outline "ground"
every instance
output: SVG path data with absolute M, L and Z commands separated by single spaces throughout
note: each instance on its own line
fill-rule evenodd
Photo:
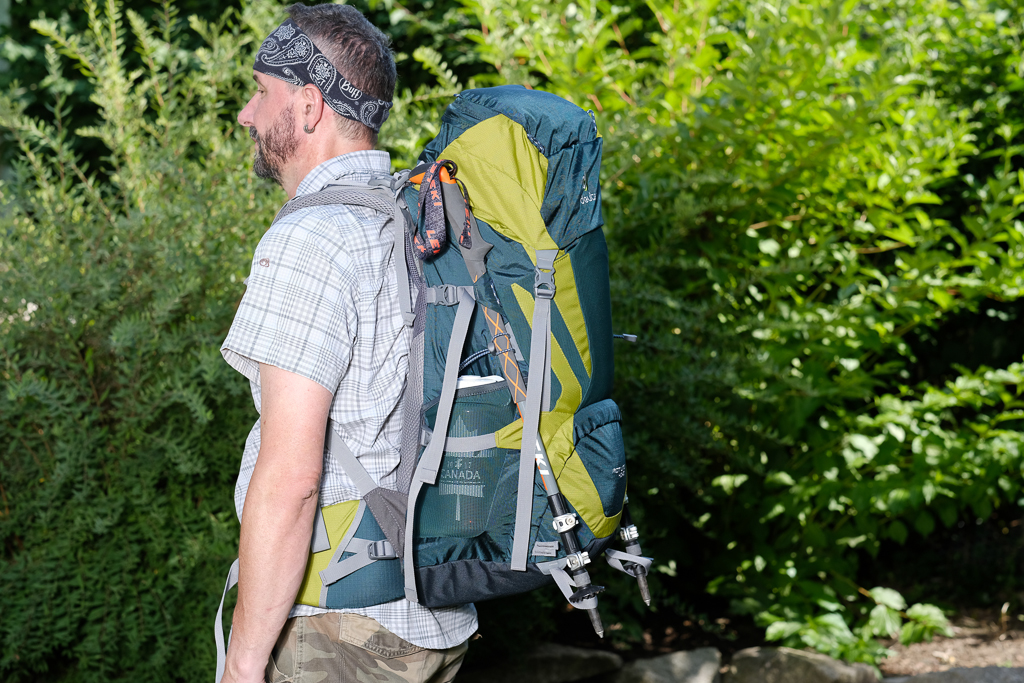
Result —
M 885 676 L 907 676 L 959 667 L 978 667 L 991 666 L 1024 667 L 1024 624 L 1015 615 L 1004 615 L 997 612 L 974 612 L 953 618 L 953 638 L 936 637 L 932 642 L 904 646 L 897 643 L 885 643 L 895 653 L 879 665 Z

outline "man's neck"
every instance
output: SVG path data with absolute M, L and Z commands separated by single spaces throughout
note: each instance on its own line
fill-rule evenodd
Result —
M 299 150 L 296 159 L 282 179 L 282 187 L 286 192 L 289 200 L 296 196 L 297 190 L 303 179 L 315 168 L 324 162 L 341 155 L 359 151 L 368 151 L 374 148 L 364 142 L 343 138 L 332 131 L 330 135 L 311 137 L 303 148 Z

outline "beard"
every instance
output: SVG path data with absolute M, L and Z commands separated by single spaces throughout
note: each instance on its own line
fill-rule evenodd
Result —
M 257 177 L 272 180 L 283 186 L 281 174 L 281 168 L 293 155 L 298 145 L 298 141 L 294 131 L 294 116 L 290 109 L 285 109 L 271 127 L 261 136 L 253 125 L 249 127 L 250 138 L 257 143 L 253 159 L 253 172 Z

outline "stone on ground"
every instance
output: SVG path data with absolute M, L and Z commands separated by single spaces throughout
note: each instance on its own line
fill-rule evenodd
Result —
M 610 683 L 720 683 L 720 674 L 721 656 L 717 649 L 708 647 L 690 651 L 681 651 L 649 659 L 638 660 L 627 665 L 618 673 L 601 679 Z
M 722 683 L 878 683 L 873 668 L 864 664 L 847 664 L 824 655 L 786 648 L 755 647 L 739 651 L 733 656 Z
M 613 653 L 544 643 L 514 663 L 503 663 L 500 667 L 470 670 L 459 674 L 456 679 L 460 683 L 523 683 L 527 681 L 531 683 L 568 683 L 592 677 L 622 668 L 622 658 Z

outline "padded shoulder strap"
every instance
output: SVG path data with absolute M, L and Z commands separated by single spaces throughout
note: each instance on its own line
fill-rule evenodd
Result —
M 275 217 L 275 223 L 283 217 L 301 209 L 317 206 L 342 204 L 369 208 L 394 217 L 396 212 L 396 206 L 393 194 L 389 188 L 365 183 L 339 183 L 330 185 L 315 193 L 295 197 L 284 205 Z

